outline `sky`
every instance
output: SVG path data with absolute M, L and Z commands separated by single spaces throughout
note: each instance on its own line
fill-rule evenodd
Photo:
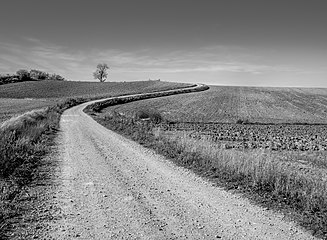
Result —
M 327 0 L 165 0 L 58 0 L 54 1 L 36 0 L 1 0 L 0 29 L 0 74 L 14 73 L 19 69 L 36 69 L 59 74 L 69 80 L 80 81 L 96 81 L 92 75 L 98 63 L 107 63 L 109 69 L 108 81 L 127 81 L 155 79 L 166 81 L 201 83 L 216 85 L 299 87 L 327 87 Z

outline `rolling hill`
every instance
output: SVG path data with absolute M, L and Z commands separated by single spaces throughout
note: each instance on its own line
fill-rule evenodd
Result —
M 0 88 L 0 123 L 13 116 L 35 109 L 51 106 L 68 98 L 98 98 L 121 95 L 132 93 L 152 92 L 155 91 L 171 89 L 190 85 L 190 84 L 155 81 L 116 82 L 107 82 L 103 83 L 97 82 L 84 82 L 62 81 L 51 81 L 45 80 L 43 81 L 31 81 L 1 85 Z
M 156 99 L 152 99 L 120 105 L 109 108 L 103 111 L 117 111 L 131 116 L 141 109 L 147 109 L 154 110 L 162 114 L 163 117 L 171 121 L 194 122 L 210 122 L 233 123 L 237 122 L 238 120 L 265 123 L 327 123 L 327 89 L 291 88 L 229 87 L 230 86 L 211 86 L 208 91 L 189 94 L 172 96 Z

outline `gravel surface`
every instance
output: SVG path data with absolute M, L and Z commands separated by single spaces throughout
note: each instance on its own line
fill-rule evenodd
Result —
M 61 119 L 61 132 L 58 138 L 58 156 L 59 165 L 56 183 L 57 188 L 53 195 L 53 205 L 60 209 L 49 223 L 44 238 L 51 239 L 225 239 L 314 239 L 310 234 L 296 227 L 294 223 L 284 220 L 282 216 L 260 207 L 251 205 L 249 201 L 238 195 L 232 194 L 212 185 L 188 170 L 176 166 L 163 157 L 109 130 L 95 122 L 92 118 L 83 112 L 83 108 L 90 103 L 86 103 L 66 110 Z

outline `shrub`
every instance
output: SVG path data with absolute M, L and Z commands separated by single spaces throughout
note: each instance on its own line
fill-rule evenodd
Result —
M 26 81 L 30 79 L 30 74 L 27 70 L 21 69 L 16 72 L 16 73 L 21 81 Z
M 236 122 L 236 124 L 250 124 L 250 121 L 248 119 L 242 120 L 243 119 L 238 119 Z
M 155 123 L 159 123 L 163 121 L 163 118 L 160 113 L 153 110 L 140 110 L 135 114 L 135 118 L 139 120 L 150 120 L 150 121 Z
M 47 79 L 50 80 L 63 81 L 66 79 L 61 76 L 57 74 L 50 74 Z
M 30 76 L 32 79 L 39 80 L 43 80 L 48 79 L 49 75 L 48 73 L 38 70 L 32 69 L 34 70 L 30 70 Z

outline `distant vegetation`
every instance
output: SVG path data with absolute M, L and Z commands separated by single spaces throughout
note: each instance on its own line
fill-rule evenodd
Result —
M 0 75 L 0 85 L 4 84 L 20 82 L 29 81 L 52 80 L 61 81 L 62 81 L 66 80 L 61 76 L 57 74 L 52 74 L 38 70 L 33 69 L 29 71 L 27 70 L 21 69 L 16 72 L 16 74 L 10 75 L 9 74 L 5 75 Z

